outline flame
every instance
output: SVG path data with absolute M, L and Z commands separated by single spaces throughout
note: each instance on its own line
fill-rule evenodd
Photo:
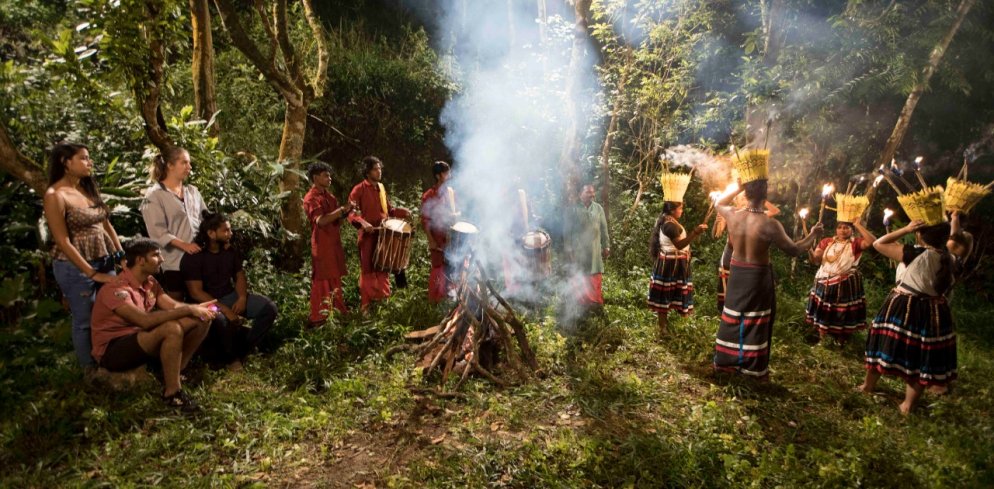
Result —
M 809 213 L 809 209 L 807 208 L 803 208 L 799 210 L 798 214 L 801 219 L 806 219 Z
M 873 186 L 874 188 L 878 186 L 884 178 L 884 175 L 881 174 L 876 177 L 873 183 Z
M 916 165 L 920 165 L 923 160 L 923 156 L 917 156 L 914 161 Z
M 833 192 L 834 192 L 835 188 L 833 184 L 832 183 L 828 183 L 828 184 L 823 185 L 821 194 L 823 199 L 825 198 Z
M 722 192 L 718 191 L 713 191 L 709 193 L 709 198 L 712 202 L 716 202 L 721 198 L 722 194 Z
M 889 223 L 890 219 L 894 213 L 894 211 L 888 208 L 885 208 L 883 214 L 883 222 L 886 227 Z

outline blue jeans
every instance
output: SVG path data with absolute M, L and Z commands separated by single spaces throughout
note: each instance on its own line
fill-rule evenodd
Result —
M 54 276 L 69 304 L 72 320 L 72 339 L 76 356 L 81 368 L 96 368 L 96 363 L 91 355 L 92 346 L 90 324 L 92 309 L 96 293 L 101 285 L 83 274 L 73 263 L 67 260 L 54 260 L 53 265 Z M 100 273 L 115 275 L 114 264 L 111 255 L 88 262 L 92 267 Z
M 270 299 L 264 296 L 250 293 L 247 297 L 246 309 L 241 315 L 251 321 L 251 329 L 247 331 L 244 327 L 230 325 L 228 319 L 222 314 L 218 314 L 212 322 L 208 340 L 202 352 L 214 360 L 218 360 L 228 363 L 232 361 L 244 359 L 258 344 L 262 338 L 272 327 L 277 316 L 277 307 Z M 237 293 L 231 293 L 217 300 L 230 308 L 238 299 Z

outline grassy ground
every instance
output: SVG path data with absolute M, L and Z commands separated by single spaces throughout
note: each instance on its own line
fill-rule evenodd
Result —
M 994 307 L 964 293 L 953 300 L 959 335 L 959 379 L 950 397 L 925 396 L 921 409 L 905 419 L 896 411 L 904 386 L 893 379 L 882 382 L 882 394 L 870 397 L 852 392 L 862 377 L 862 334 L 846 346 L 815 344 L 803 322 L 803 298 L 812 270 L 802 266 L 791 281 L 786 260 L 777 262 L 781 283 L 769 386 L 713 376 L 710 365 L 716 326 L 713 266 L 720 242 L 699 246 L 697 269 L 698 309 L 690 319 L 674 319 L 669 339 L 656 341 L 654 318 L 642 305 L 649 266 L 615 266 L 605 275 L 606 313 L 565 334 L 552 315 L 555 305 L 527 313 L 530 338 L 538 353 L 543 375 L 502 390 L 479 378 L 466 384 L 463 399 L 440 399 L 415 390 L 422 385 L 411 356 L 401 353 L 388 360 L 381 354 L 407 331 L 433 325 L 445 311 L 424 304 L 424 258 L 412 266 L 411 288 L 400 292 L 371 318 L 340 317 L 321 330 L 300 331 L 307 310 L 307 279 L 256 267 L 250 280 L 280 300 L 282 316 L 275 333 L 241 373 L 209 372 L 203 385 L 191 391 L 204 407 L 198 416 L 179 416 L 160 405 L 157 386 L 148 383 L 124 392 L 109 392 L 83 384 L 71 354 L 66 320 L 33 327 L 4 326 L 0 359 L 0 487 L 159 485 L 180 486 L 450 487 L 455 485 L 530 487 L 799 487 L 988 487 L 994 484 L 994 433 L 991 420 L 994 338 L 987 321 Z M 867 264 L 871 311 L 882 301 L 888 269 L 881 260 Z

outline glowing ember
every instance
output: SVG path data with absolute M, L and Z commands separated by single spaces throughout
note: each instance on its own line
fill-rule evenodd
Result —
M 801 219 L 806 219 L 809 213 L 809 209 L 807 208 L 803 208 L 799 210 L 798 214 Z

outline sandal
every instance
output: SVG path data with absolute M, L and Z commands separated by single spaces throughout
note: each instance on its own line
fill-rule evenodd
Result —
M 185 412 L 195 412 L 199 410 L 199 407 L 195 401 L 184 391 L 181 389 L 175 393 L 167 397 L 165 396 L 162 397 L 164 403 L 169 407 Z

